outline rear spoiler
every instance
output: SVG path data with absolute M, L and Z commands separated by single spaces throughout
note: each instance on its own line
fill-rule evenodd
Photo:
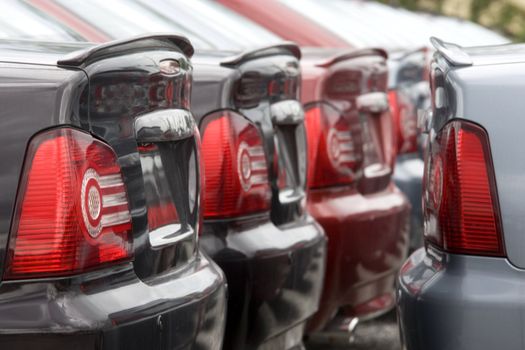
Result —
M 284 42 L 279 44 L 260 47 L 255 49 L 247 50 L 239 54 L 223 59 L 220 64 L 223 66 L 236 66 L 247 61 L 251 59 L 277 54 L 284 50 L 286 51 L 298 59 L 302 58 L 301 57 L 301 50 L 298 45 L 292 42 Z
M 376 55 L 381 56 L 386 59 L 388 58 L 388 54 L 385 50 L 378 48 L 366 48 L 368 49 L 353 50 L 344 52 L 337 54 L 318 64 L 317 66 L 325 68 L 330 66 L 336 63 L 349 59 L 367 56 Z
M 56 62 L 60 66 L 72 66 L 76 67 L 88 64 L 114 54 L 133 51 L 140 49 L 155 48 L 171 48 L 176 47 L 185 55 L 189 58 L 193 55 L 194 49 L 191 43 L 186 37 L 170 34 L 151 34 L 147 35 L 142 35 L 126 39 L 113 41 L 93 46 L 90 46 L 84 49 L 72 52 Z
M 448 62 L 454 66 L 469 66 L 473 65 L 472 59 L 467 52 L 464 51 L 462 47 L 458 45 L 453 43 L 449 43 L 435 37 L 431 37 L 430 40 L 431 43 L 434 47 Z

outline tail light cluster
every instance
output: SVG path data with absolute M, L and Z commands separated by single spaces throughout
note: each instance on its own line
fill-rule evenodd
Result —
M 298 95 L 300 82 L 298 75 L 285 75 L 283 74 L 274 76 L 268 83 L 267 88 L 268 96 L 272 102 L 289 99 L 299 99 Z
M 343 71 L 339 71 L 332 75 L 326 80 L 325 87 L 326 94 L 332 99 L 337 99 L 344 100 L 355 97 L 361 93 L 362 87 L 363 73 L 360 71 L 347 70 Z
M 131 219 L 126 190 L 116 156 L 112 149 L 107 145 L 85 133 L 74 129 L 61 128 L 39 134 L 30 143 L 24 169 L 9 245 L 9 252 L 6 266 L 5 279 L 14 279 L 37 277 L 61 276 L 79 273 L 109 263 L 129 259 L 132 254 Z
M 248 71 L 243 74 L 236 84 L 234 95 L 234 100 L 237 107 L 242 108 L 251 108 L 255 107 L 265 98 L 269 98 L 271 102 L 289 99 L 298 99 L 300 81 L 300 77 L 299 73 L 293 74 L 289 73 L 299 69 L 292 66 L 288 68 L 289 74 L 277 74 L 270 79 L 268 79 L 258 72 L 254 71 Z
M 489 145 L 488 135 L 484 129 L 477 125 L 466 121 L 454 121 L 448 123 L 437 136 L 435 148 L 429 156 L 426 163 L 424 205 L 425 225 L 425 234 L 427 239 L 447 251 L 454 253 L 500 256 L 504 255 L 500 215 L 495 178 Z
M 256 107 L 260 102 L 266 95 L 267 93 L 264 80 L 262 76 L 259 72 L 245 72 L 242 76 L 237 82 L 234 94 L 234 101 L 236 105 L 240 108 L 249 108 Z
M 360 176 L 363 160 L 363 145 L 359 118 L 349 113 L 345 114 L 327 104 L 318 104 L 306 109 L 306 128 L 308 140 L 308 157 L 309 161 L 308 174 L 308 188 L 318 188 L 351 184 Z
M 140 113 L 144 112 L 148 109 L 160 108 L 181 107 L 188 108 L 190 103 L 190 89 L 191 77 L 189 74 L 183 79 L 179 79 L 159 74 L 154 75 L 143 81 L 119 81 L 116 79 L 110 82 L 105 81 L 99 83 L 95 83 L 94 92 L 94 96 L 92 96 L 92 105 L 95 113 L 121 113 L 124 111 L 131 110 L 135 113 Z
M 417 151 L 417 116 L 415 112 L 415 107 L 408 97 L 396 90 L 391 90 L 388 95 L 392 116 L 394 122 L 395 136 L 397 140 L 397 150 L 399 154 L 408 153 L 412 153 Z
M 242 116 L 230 111 L 222 111 L 209 116 L 204 119 L 202 126 L 202 157 L 204 169 L 206 189 L 204 199 L 204 219 L 231 218 L 269 211 L 271 195 L 270 186 L 268 180 L 268 171 L 267 162 L 263 146 L 263 141 L 258 129 L 255 125 Z

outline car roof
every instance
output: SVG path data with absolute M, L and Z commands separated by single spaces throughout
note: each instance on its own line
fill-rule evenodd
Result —
M 13 40 L 5 39 L 0 39 L 0 62 L 9 62 L 31 64 L 52 65 L 56 65 L 59 60 L 63 59 L 66 55 L 76 51 L 81 50 L 93 45 L 90 43 L 68 42 L 70 43 L 40 41 L 20 39 Z
M 22 1 L 8 0 L 3 0 L 1 4 L 3 9 L 0 12 L 0 39 L 24 39 L 50 41 L 60 41 L 69 42 L 78 41 L 80 37 L 64 26 L 55 22 L 44 14 Z
M 349 0 L 327 0 L 320 2 L 313 0 L 304 0 L 300 2 L 292 0 L 279 0 L 297 11 L 322 24 L 331 24 L 326 27 L 340 35 L 344 34 L 345 39 L 355 46 L 360 47 L 378 46 L 391 50 L 402 48 L 411 48 L 425 46 L 430 46 L 429 37 L 434 36 L 442 37 L 448 40 L 457 40 L 463 45 L 501 44 L 509 42 L 506 38 L 490 30 L 468 21 L 448 17 L 417 13 L 371 1 Z

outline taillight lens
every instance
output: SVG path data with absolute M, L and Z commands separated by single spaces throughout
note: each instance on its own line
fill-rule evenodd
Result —
M 256 126 L 242 116 L 230 111 L 224 111 L 205 118 L 201 128 L 202 132 L 202 157 L 205 177 L 204 208 L 204 219 L 211 219 L 238 217 L 270 210 L 271 191 L 268 180 L 268 168 L 261 135 Z
M 9 253 L 5 276 L 6 280 L 33 277 L 64 276 L 82 272 L 105 264 L 130 258 L 132 254 L 131 219 L 126 191 L 115 153 L 109 146 L 78 130 L 63 128 L 40 133 L 31 141 L 26 159 L 9 246 Z
M 504 255 L 501 224 L 495 179 L 487 132 L 478 125 L 464 121 L 454 121 L 447 124 L 438 135 L 432 153 L 428 158 L 426 163 L 424 208 L 425 216 L 425 234 L 428 240 L 440 246 L 445 250 L 454 253 L 500 256 Z
M 388 95 L 395 131 L 396 129 L 397 148 L 397 152 L 401 154 L 406 153 L 412 153 L 417 151 L 417 119 L 416 110 L 413 104 L 408 97 L 396 90 L 391 90 Z
M 330 99 L 339 100 L 346 100 L 354 98 L 360 94 L 362 89 L 362 85 L 363 75 L 362 71 L 356 71 L 347 70 L 343 71 L 337 71 L 328 78 L 325 83 L 325 91 L 327 95 Z
M 343 113 L 328 105 L 322 104 L 309 107 L 305 112 L 309 162 L 308 171 L 308 188 L 319 188 L 351 184 L 358 178 L 362 169 L 363 153 L 360 123 L 358 116 L 354 116 L 350 113 Z
M 236 83 L 234 94 L 234 101 L 236 106 L 240 108 L 251 108 L 256 107 L 267 93 L 267 89 L 265 81 L 259 72 L 253 72 L 249 71 L 244 73 L 241 77 Z

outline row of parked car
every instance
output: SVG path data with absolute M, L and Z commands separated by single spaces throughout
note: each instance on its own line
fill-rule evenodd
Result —
M 9 0 L 2 3 L 0 23 L 0 123 L 5 131 L 0 204 L 0 253 L 2 276 L 0 287 L 0 345 L 7 349 L 125 349 L 303 349 L 303 340 L 330 342 L 348 338 L 358 321 L 390 311 L 396 304 L 394 283 L 408 252 L 422 246 L 421 181 L 423 172 L 422 143 L 416 129 L 416 110 L 432 105 L 453 122 L 446 124 L 446 138 L 430 133 L 430 141 L 447 148 L 471 132 L 471 149 L 483 145 L 473 156 L 490 157 L 487 139 L 479 126 L 458 122 L 454 117 L 467 115 L 448 102 L 471 101 L 471 97 L 452 98 L 445 63 L 458 58 L 463 68 L 468 55 L 458 47 L 435 40 L 439 58 L 429 71 L 428 35 L 390 32 L 388 28 L 371 25 L 401 19 L 409 32 L 413 25 L 445 19 L 417 16 L 379 4 L 346 1 L 150 0 Z M 470 222 L 448 222 L 444 250 L 453 245 L 455 228 L 477 226 L 480 216 L 469 209 L 469 195 L 497 207 L 494 189 L 478 189 L 480 181 L 495 186 L 493 174 L 464 185 L 478 168 L 447 170 L 457 158 L 434 156 L 424 199 L 445 208 L 438 218 L 425 206 L 426 228 L 442 220 L 456 220 L 458 211 L 468 213 Z M 421 313 L 417 295 L 430 269 L 442 269 L 421 255 L 439 256 L 429 244 L 426 251 L 419 250 L 405 263 L 400 276 L 400 305 L 403 334 L 412 336 Z M 453 31 L 500 42 L 507 40 L 466 22 Z M 499 243 L 493 255 L 502 255 L 502 237 L 486 242 L 475 234 L 473 241 L 481 246 Z M 440 244 L 439 233 L 424 230 L 431 241 Z M 406 341 L 410 349 L 421 349 L 421 345 Z M 458 191 L 447 183 L 461 183 Z M 444 197 L 436 200 L 436 187 Z M 432 96 L 428 86 L 431 71 Z M 490 226 L 500 228 L 501 220 Z

